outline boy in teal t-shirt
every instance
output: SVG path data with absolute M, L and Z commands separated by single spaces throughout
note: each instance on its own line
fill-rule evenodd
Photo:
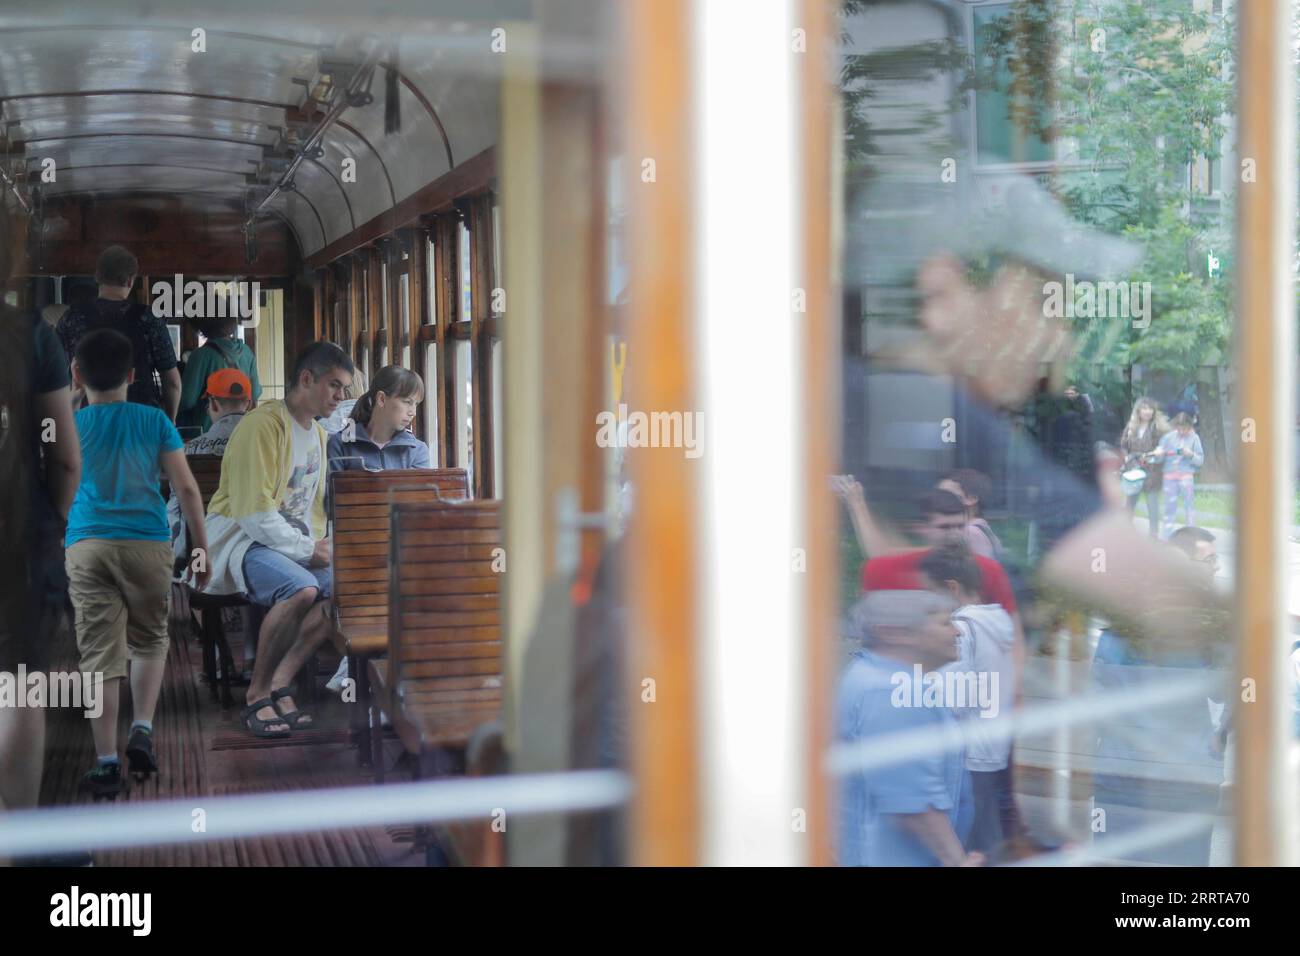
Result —
M 97 796 L 114 795 L 121 789 L 121 766 L 117 748 L 118 680 L 130 678 L 134 713 L 126 753 L 133 773 L 157 771 L 152 721 L 162 681 L 168 647 L 168 617 L 172 570 L 170 534 L 159 483 L 163 473 L 176 492 L 198 548 L 206 553 L 202 498 L 184 456 L 182 441 L 174 425 L 160 408 L 125 401 L 127 389 L 135 374 L 132 342 L 115 330 L 101 329 L 82 336 L 71 367 L 74 385 L 85 390 L 88 403 L 75 416 L 83 460 L 82 478 L 71 508 L 65 537 L 66 561 L 82 671 L 103 678 L 103 706 L 99 715 L 90 719 L 98 760 L 82 783 Z M 202 587 L 209 574 L 203 561 L 193 573 L 194 586 Z

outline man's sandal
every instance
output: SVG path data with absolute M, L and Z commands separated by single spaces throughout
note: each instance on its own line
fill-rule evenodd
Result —
M 272 731 L 267 729 L 270 725 L 281 724 L 293 725 L 283 717 L 278 717 L 271 719 L 261 719 L 256 716 L 257 711 L 264 708 L 269 708 L 278 713 L 271 698 L 262 698 L 248 705 L 244 711 L 243 716 L 246 727 L 258 738 L 271 739 L 288 737 L 291 733 L 290 729 Z
M 280 713 L 282 720 L 294 729 L 310 729 L 314 723 L 313 718 L 309 715 L 298 710 L 287 713 L 282 713 L 277 705 L 273 705 L 278 713 Z M 272 691 L 271 699 L 276 702 L 283 698 L 293 696 L 293 689 L 286 687 Z

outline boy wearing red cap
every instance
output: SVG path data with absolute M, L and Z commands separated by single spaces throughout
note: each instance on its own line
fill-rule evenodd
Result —
M 223 455 L 231 435 L 248 411 L 252 401 L 253 389 L 249 378 L 239 369 L 227 368 L 216 371 L 208 377 L 205 389 L 207 412 L 213 424 L 204 433 L 186 442 L 184 452 L 186 456 L 201 455 Z M 174 556 L 184 558 L 185 528 L 178 501 L 173 493 L 168 502 L 168 516 Z

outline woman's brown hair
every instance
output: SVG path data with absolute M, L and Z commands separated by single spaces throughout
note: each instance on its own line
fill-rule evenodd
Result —
M 381 369 L 374 377 L 367 392 L 358 399 L 350 414 L 352 419 L 364 425 L 369 425 L 377 393 L 382 391 L 390 397 L 401 398 L 417 396 L 416 401 L 422 400 L 425 392 L 424 383 L 419 375 L 398 365 L 390 365 Z

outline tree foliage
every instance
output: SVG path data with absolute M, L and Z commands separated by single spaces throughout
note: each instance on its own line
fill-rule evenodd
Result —
M 1021 84 L 1052 90 L 1050 134 L 1058 145 L 1057 191 L 1076 218 L 1140 244 L 1146 257 L 1131 281 L 1151 282 L 1152 320 L 1144 329 L 1126 325 L 1121 335 L 1109 320 L 1079 320 L 1079 362 L 1113 367 L 1140 364 L 1154 372 L 1192 379 L 1197 365 L 1221 363 L 1228 348 L 1231 328 L 1228 279 L 1210 274 L 1208 258 L 1212 251 L 1224 261 L 1229 244 L 1222 201 L 1197 190 L 1193 172 L 1197 164 L 1219 159 L 1225 123 L 1234 106 L 1229 74 L 1232 50 L 1231 21 L 1193 11 L 1188 3 L 1169 0 L 1023 0 L 1000 22 L 995 41 Z M 1026 110 L 1008 117 L 1015 123 L 1032 122 L 1037 114 Z M 1057 44 L 1043 44 L 1051 24 Z M 1231 186 L 1230 170 L 1223 187 Z

